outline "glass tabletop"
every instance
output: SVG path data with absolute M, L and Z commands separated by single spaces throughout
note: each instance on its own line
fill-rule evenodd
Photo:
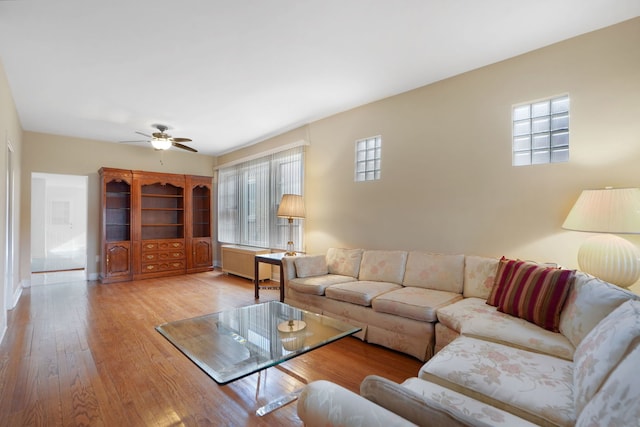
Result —
M 359 331 L 359 328 L 329 317 L 298 309 L 277 301 L 271 301 L 265 303 L 242 307 L 198 317 L 166 323 L 155 328 L 159 332 L 219 384 L 225 384 L 287 360 Z

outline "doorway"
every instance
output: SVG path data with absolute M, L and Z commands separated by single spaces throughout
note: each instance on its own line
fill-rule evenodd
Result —
M 32 173 L 31 184 L 31 263 L 32 281 L 34 285 L 86 280 L 87 200 L 87 176 L 40 173 Z

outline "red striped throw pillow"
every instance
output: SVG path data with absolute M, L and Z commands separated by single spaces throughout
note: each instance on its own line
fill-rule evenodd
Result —
M 559 332 L 559 320 L 561 311 L 575 277 L 575 271 L 543 266 L 518 260 L 510 269 L 511 274 L 505 287 L 502 291 L 497 306 L 499 311 L 524 319 L 553 332 Z
M 522 263 L 523 261 L 510 260 L 503 256 L 500 260 L 498 266 L 492 289 L 486 303 L 493 306 L 498 306 L 505 289 L 514 273 L 518 263 Z

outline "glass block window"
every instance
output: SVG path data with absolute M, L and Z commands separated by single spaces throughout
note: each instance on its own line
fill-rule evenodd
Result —
M 570 101 L 568 95 L 513 107 L 513 135 L 512 139 L 513 147 L 512 166 L 521 166 L 548 163 L 565 162 L 569 161 L 569 109 Z
M 366 181 L 379 180 L 381 172 L 381 144 L 382 140 L 381 136 L 376 136 L 356 141 L 355 150 L 355 182 Z

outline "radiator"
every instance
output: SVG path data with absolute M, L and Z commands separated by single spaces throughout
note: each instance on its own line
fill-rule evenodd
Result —
M 255 263 L 254 259 L 255 255 L 271 253 L 269 249 L 235 245 L 224 245 L 221 247 L 222 261 L 222 271 L 231 274 L 254 280 Z M 271 264 L 259 263 L 259 281 L 271 280 Z

